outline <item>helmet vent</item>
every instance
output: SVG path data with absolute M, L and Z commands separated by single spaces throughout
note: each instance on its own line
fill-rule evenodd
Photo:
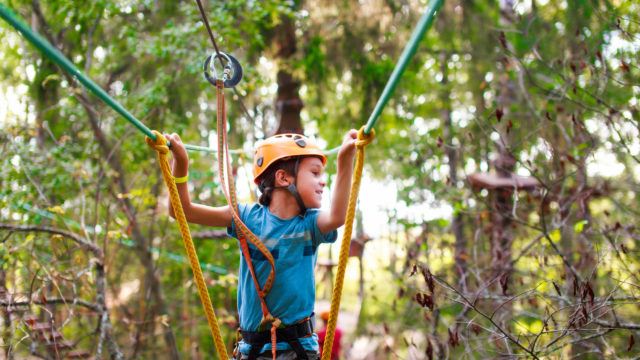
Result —
M 262 157 L 261 157 L 257 159 L 256 162 L 257 166 L 260 167 L 263 165 L 264 158 Z
M 307 145 L 305 140 L 301 138 L 297 139 L 296 138 L 295 142 L 298 146 L 303 148 Z

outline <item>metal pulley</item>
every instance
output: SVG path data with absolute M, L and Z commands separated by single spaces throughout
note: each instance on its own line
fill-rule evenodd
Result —
M 222 78 L 225 88 L 231 88 L 236 86 L 242 78 L 243 74 L 243 70 L 238 60 L 233 56 L 223 52 L 213 53 L 207 57 L 204 63 L 203 69 L 205 77 L 212 85 L 216 86 L 217 80 Z M 215 59 L 221 59 L 223 64 L 222 77 L 220 78 L 218 70 L 216 70 Z

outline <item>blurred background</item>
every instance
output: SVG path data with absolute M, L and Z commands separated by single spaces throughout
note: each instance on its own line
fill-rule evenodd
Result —
M 640 230 L 634 225 L 640 214 L 639 67 L 640 3 L 629 0 L 452 0 L 444 3 L 377 124 L 375 141 L 366 148 L 365 168 L 338 326 L 342 329 L 342 359 L 484 359 L 497 358 L 628 359 L 640 357 Z M 0 22 L 0 349 L 0 359 L 107 358 L 146 359 L 210 359 L 215 351 L 175 222 L 168 217 L 166 191 L 155 156 L 139 132 L 38 51 L 5 22 Z M 280 132 L 305 133 L 328 150 L 339 145 L 346 130 L 364 125 L 428 2 L 414 0 L 306 1 L 204 1 L 219 48 L 239 58 L 245 76 L 235 89 L 226 91 L 229 119 L 228 135 L 241 202 L 255 201 L 257 190 L 250 181 L 252 149 L 256 141 Z M 147 0 L 44 1 L 1 0 L 151 129 L 180 134 L 185 143 L 216 147 L 216 90 L 202 76 L 202 63 L 213 50 L 195 2 Z M 239 254 L 236 240 L 228 238 L 224 229 L 191 227 L 228 350 L 233 349 L 237 328 L 236 289 Z M 190 187 L 193 200 L 212 206 L 226 203 L 218 180 L 216 154 L 190 151 Z M 316 275 L 318 312 L 328 310 L 340 241 L 320 247 Z M 335 156 L 330 156 L 326 173 L 330 188 L 335 176 Z

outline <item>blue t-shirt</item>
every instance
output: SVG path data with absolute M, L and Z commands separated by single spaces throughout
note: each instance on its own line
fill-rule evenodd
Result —
M 273 255 L 276 272 L 274 284 L 266 299 L 267 306 L 273 316 L 280 319 L 284 325 L 292 325 L 310 316 L 314 312 L 315 296 L 315 287 L 314 270 L 317 258 L 317 248 L 320 243 L 334 243 L 338 235 L 336 230 L 323 235 L 318 228 L 317 219 L 320 211 L 316 209 L 309 209 L 304 216 L 296 216 L 290 219 L 282 219 L 272 214 L 267 207 L 257 204 L 249 205 L 239 204 L 239 215 L 244 224 L 261 240 Z M 260 303 L 250 271 L 242 255 L 240 260 L 237 302 L 241 329 L 248 331 L 258 331 L 262 315 Z M 247 241 L 251 258 L 260 286 L 263 286 L 271 269 L 270 264 L 257 248 Z M 298 339 L 305 349 L 311 351 L 318 351 L 317 335 Z M 248 354 L 251 346 L 241 341 L 239 345 L 240 352 Z M 285 342 L 278 342 L 277 350 L 288 350 L 292 348 Z M 235 222 L 227 231 L 230 236 L 237 238 Z M 263 347 L 262 352 L 271 350 L 271 343 Z

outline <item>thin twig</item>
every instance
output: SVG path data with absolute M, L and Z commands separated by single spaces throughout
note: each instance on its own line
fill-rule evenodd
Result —
M 467 306 L 471 307 L 474 311 L 486 319 L 501 333 L 512 343 L 524 351 L 536 360 L 539 357 L 522 344 L 493 320 L 493 318 L 487 315 L 481 311 L 470 301 L 460 292 L 454 287 L 449 284 L 443 279 L 434 275 L 434 279 L 442 286 L 454 292 L 463 299 Z

